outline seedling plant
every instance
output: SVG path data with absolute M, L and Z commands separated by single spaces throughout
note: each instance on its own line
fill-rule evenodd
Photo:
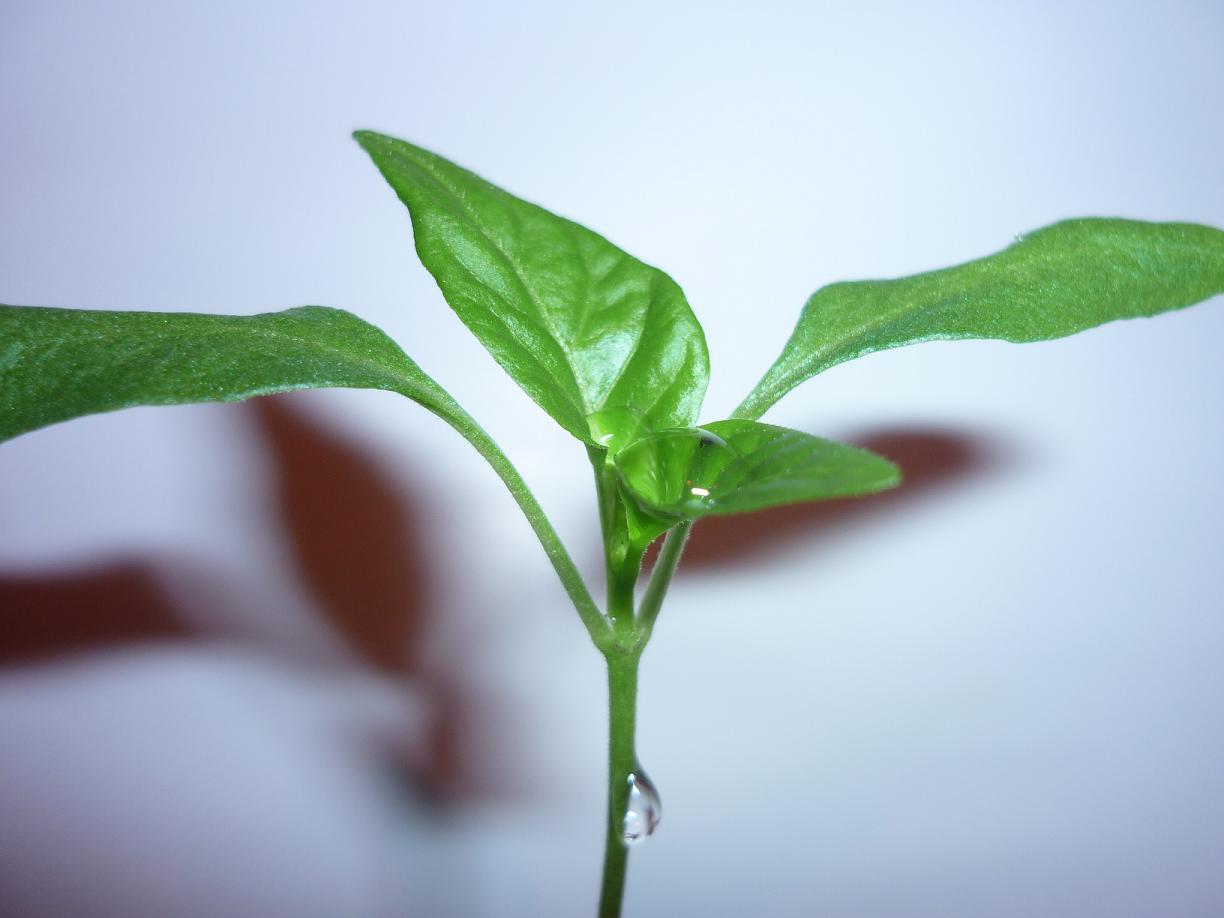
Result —
M 354 135 L 410 212 L 416 251 L 452 309 L 517 384 L 582 445 L 592 469 L 605 558 L 607 600 L 601 609 L 521 474 L 481 426 L 383 332 L 346 311 L 314 305 L 248 317 L 0 306 L 0 441 L 81 415 L 133 406 L 237 401 L 288 390 L 330 387 L 368 388 L 395 391 L 440 416 L 483 456 L 517 501 L 607 668 L 609 703 L 608 781 L 604 863 L 598 915 L 620 916 L 630 846 L 651 835 L 660 818 L 660 799 L 634 752 L 638 668 L 694 521 L 794 503 L 868 494 L 897 486 L 900 472 L 890 461 L 871 452 L 758 420 L 770 407 L 799 384 L 837 364 L 888 348 L 935 340 L 975 338 L 1030 342 L 1066 336 L 1113 320 L 1149 316 L 1198 303 L 1224 291 L 1224 231 L 1201 225 L 1093 218 L 1062 221 L 1019 238 L 1002 252 L 957 266 L 899 279 L 831 284 L 812 294 L 781 354 L 729 418 L 697 424 L 710 367 L 702 329 L 676 282 L 586 228 L 526 202 L 441 157 L 401 140 L 364 130 Z M 637 589 L 647 548 L 662 536 L 663 544 L 643 591 Z

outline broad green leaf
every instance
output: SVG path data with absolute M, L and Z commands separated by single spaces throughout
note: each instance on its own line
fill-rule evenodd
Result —
M 712 515 L 731 515 L 792 503 L 866 494 L 896 486 L 900 480 L 899 470 L 891 462 L 868 451 L 785 428 L 747 420 L 726 420 L 695 428 L 666 430 L 644 437 L 616 453 L 614 460 L 622 487 L 638 509 L 630 523 L 637 543 L 648 541 L 677 522 Z
M 382 331 L 343 310 L 312 306 L 246 317 L 195 314 L 80 310 L 34 307 L 0 306 L 0 441 L 71 418 L 133 406 L 237 401 L 289 390 L 330 387 L 383 389 L 407 396 L 441 417 L 478 450 L 506 485 L 532 527 L 593 638 L 598 641 L 608 628 L 578 571 L 525 482 L 488 434 Z
M 737 417 L 755 418 L 801 382 L 837 364 L 876 351 L 931 340 L 981 338 L 1029 342 L 1066 336 L 1113 320 L 1148 316 L 1192 305 L 1224 291 L 1224 232 L 1207 226 L 1178 223 L 1149 223 L 1117 219 L 1080 219 L 1059 223 L 1029 234 L 997 254 L 950 268 L 893 280 L 838 283 L 822 288 L 808 300 L 795 330 L 777 361 L 735 413 Z
M 342 310 L 311 306 L 246 317 L 195 314 L 80 310 L 34 307 L 0 306 L 0 441 L 71 418 L 138 405 L 166 405 L 213 401 L 229 402 L 293 389 L 340 387 L 384 389 L 401 393 L 452 421 L 464 413 L 445 392 L 378 329 Z
M 708 380 L 708 356 L 703 332 L 678 286 L 666 274 L 639 261 L 586 228 L 515 197 L 449 161 L 406 142 L 364 130 L 354 135 L 411 213 L 416 250 L 453 310 L 524 390 L 576 438 L 597 445 L 634 436 L 638 431 L 689 425 L 696 419 Z

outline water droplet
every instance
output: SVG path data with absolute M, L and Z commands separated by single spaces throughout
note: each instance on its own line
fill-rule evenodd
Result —
M 587 415 L 588 428 L 592 439 L 596 444 L 605 448 L 612 455 L 641 436 L 646 428 L 645 421 L 637 412 L 627 408 L 609 408 Z
M 657 790 L 640 766 L 635 772 L 628 774 L 628 796 L 623 826 L 625 845 L 640 844 L 653 834 L 661 818 L 662 810 L 661 799 Z
M 641 438 L 618 454 L 616 463 L 623 477 L 639 500 L 651 511 L 676 517 L 699 516 L 716 504 L 720 495 L 720 474 L 740 456 L 726 441 L 711 432 L 698 428 L 666 430 Z

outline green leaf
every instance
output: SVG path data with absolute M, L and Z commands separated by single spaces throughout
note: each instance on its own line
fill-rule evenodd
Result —
M 679 521 L 710 515 L 731 515 L 792 503 L 867 494 L 896 486 L 900 480 L 899 470 L 890 461 L 867 451 L 797 431 L 748 420 L 725 420 L 697 428 L 668 430 L 646 436 L 618 452 L 614 458 L 621 486 L 637 509 L 629 524 L 637 544 L 648 541 Z
M 696 419 L 708 380 L 708 356 L 703 332 L 678 286 L 665 273 L 638 261 L 590 230 L 513 196 L 443 158 L 401 140 L 362 130 L 354 135 L 410 211 L 417 253 L 455 312 L 522 388 L 567 430 L 584 442 L 600 445 L 633 437 L 638 431 L 688 425 Z
M 801 382 L 837 364 L 876 351 L 931 340 L 983 338 L 1025 342 L 1059 338 L 1117 319 L 1144 317 L 1188 306 L 1224 292 L 1224 232 L 1207 226 L 1177 223 L 1148 223 L 1118 219 L 1080 219 L 1059 223 L 1032 233 L 997 254 L 950 268 L 893 280 L 838 283 L 822 288 L 808 300 L 795 330 L 776 362 L 734 415 L 754 419 Z
M 133 406 L 235 401 L 287 390 L 326 387 L 374 388 L 398 392 L 451 419 L 463 410 L 384 333 L 345 311 L 313 306 L 246 317 L 175 313 L 159 313 L 0 306 L 0 441 L 74 417 Z
M 236 401 L 289 390 L 328 387 L 383 389 L 405 395 L 441 417 L 479 451 L 506 485 L 532 527 L 592 637 L 599 642 L 609 629 L 573 562 L 526 483 L 489 435 L 382 331 L 345 311 L 314 306 L 246 317 L 196 314 L 77 310 L 35 307 L 0 306 L 0 441 L 71 418 L 133 406 Z

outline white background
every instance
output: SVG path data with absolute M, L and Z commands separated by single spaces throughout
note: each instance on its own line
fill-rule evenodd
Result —
M 1020 233 L 1068 216 L 1105 215 L 1224 224 L 1224 8 L 1213 2 L 894 4 L 421 3 L 279 4 L 8 3 L 0 7 L 0 301 L 21 304 L 251 313 L 316 302 L 346 308 L 385 328 L 501 441 L 593 579 L 599 566 L 586 458 L 468 337 L 412 254 L 408 217 L 348 134 L 367 127 L 406 137 L 597 230 L 680 281 L 707 331 L 714 370 L 704 417 L 725 416 L 775 356 L 809 293 L 831 280 L 907 274 L 987 254 Z M 639 749 L 666 802 L 658 838 L 632 855 L 626 916 L 1206 916 L 1224 909 L 1223 481 L 1224 301 L 1181 314 L 1115 325 L 1052 344 L 947 343 L 888 352 L 837 368 L 789 396 L 767 419 L 858 441 L 896 430 L 959 441 L 990 461 L 904 499 L 809 526 L 681 572 L 643 664 Z M 221 406 L 134 410 L 40 431 L 0 448 L 0 577 L 59 576 L 133 559 L 151 566 L 204 641 L 166 641 L 45 657 L 0 671 L 0 903 L 26 916 L 525 916 L 590 914 L 602 849 L 604 693 L 601 666 L 512 500 L 459 438 L 420 409 L 385 393 L 329 392 L 294 399 L 295 406 L 361 454 L 405 495 L 430 579 L 428 660 L 493 708 L 460 745 L 491 791 L 425 805 L 391 773 L 388 750 L 421 734 L 434 712 L 414 683 L 366 668 L 299 584 L 269 498 L 276 477 L 250 409 Z

